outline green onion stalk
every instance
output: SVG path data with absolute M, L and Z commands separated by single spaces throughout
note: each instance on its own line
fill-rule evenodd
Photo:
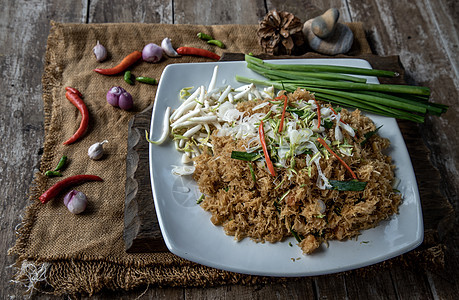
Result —
M 257 85 L 272 86 L 277 89 L 293 92 L 299 88 L 305 89 L 315 94 L 316 99 L 381 115 L 421 123 L 425 122 L 425 116 L 429 114 L 439 116 L 447 111 L 448 105 L 429 102 L 431 92 L 428 87 L 390 84 L 375 84 L 367 83 L 365 78 L 359 76 L 395 77 L 400 75 L 391 71 L 342 66 L 308 64 L 304 65 L 292 64 L 274 64 L 246 54 L 245 58 L 248 68 L 268 79 L 262 80 L 240 76 L 236 76 L 236 80 L 245 83 L 253 83 Z

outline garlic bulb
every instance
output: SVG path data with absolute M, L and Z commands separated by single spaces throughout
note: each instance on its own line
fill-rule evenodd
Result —
M 96 143 L 89 147 L 88 151 L 88 155 L 91 159 L 96 160 L 100 159 L 103 155 L 104 153 L 103 144 L 108 143 L 107 139 L 106 141 L 105 139 L 104 141 Z
M 101 62 L 107 58 L 107 51 L 104 46 L 99 43 L 99 41 L 97 41 L 97 43 L 95 47 L 94 46 L 93 51 L 97 61 Z

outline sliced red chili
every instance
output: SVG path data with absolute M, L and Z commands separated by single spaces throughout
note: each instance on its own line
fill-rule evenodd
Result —
M 115 75 L 119 73 L 123 72 L 129 67 L 139 60 L 142 56 L 142 53 L 139 51 L 135 51 L 125 57 L 118 65 L 112 68 L 104 69 L 97 68 L 93 70 L 99 74 L 108 75 Z
M 321 122 L 321 116 L 320 107 L 318 101 L 314 98 L 315 103 L 317 107 L 318 123 L 317 128 L 320 128 Z
M 39 200 L 44 204 L 53 198 L 57 196 L 60 192 L 69 187 L 75 185 L 85 182 L 92 181 L 103 181 L 103 179 L 98 176 L 94 175 L 76 175 L 64 179 L 60 181 L 59 181 L 52 186 L 39 197 Z
M 276 97 L 276 99 L 280 99 L 284 98 L 284 104 L 282 113 L 280 123 L 278 132 L 282 132 L 283 128 L 283 127 L 285 116 L 287 105 L 288 99 L 286 95 L 282 95 L 278 97 Z
M 273 165 L 268 153 L 267 146 L 265 139 L 264 127 L 263 126 L 263 122 L 261 119 L 259 127 L 259 134 L 260 140 L 264 154 L 267 165 L 268 168 L 272 176 L 276 176 L 276 173 Z
M 220 58 L 220 56 L 215 53 L 212 52 L 204 49 L 191 47 L 180 47 L 176 49 L 176 52 L 181 55 L 191 55 L 205 57 L 217 60 L 221 59 Z
M 344 160 L 335 153 L 322 138 L 318 137 L 320 138 L 317 138 L 317 141 L 323 145 L 331 154 L 335 156 L 346 169 L 350 172 L 353 179 L 357 179 L 357 177 L 350 167 L 344 162 Z
M 81 112 L 82 118 L 78 129 L 73 136 L 63 143 L 64 145 L 68 145 L 73 143 L 83 136 L 88 126 L 89 122 L 89 112 L 85 104 L 81 98 L 81 93 L 76 89 L 70 87 L 66 87 L 66 98 Z
M 330 108 L 335 115 L 338 115 L 338 113 L 333 109 L 334 108 L 330 106 Z M 345 122 L 344 122 L 340 117 L 340 121 L 344 124 L 348 124 Z

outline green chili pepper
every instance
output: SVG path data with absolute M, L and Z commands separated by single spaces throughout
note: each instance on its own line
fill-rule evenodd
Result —
M 208 44 L 212 44 L 217 46 L 221 48 L 225 48 L 225 46 L 222 41 L 218 40 L 210 39 L 212 40 L 208 40 L 207 42 Z
M 203 40 L 211 40 L 213 39 L 212 36 L 209 35 L 201 32 L 200 31 L 197 35 L 197 37 Z
M 65 156 L 62 156 L 62 157 L 58 163 L 58 164 L 54 170 L 54 171 L 58 171 L 62 169 L 65 165 L 67 160 L 67 156 L 63 155 Z
M 157 84 L 157 80 L 153 78 L 148 77 L 144 77 L 142 76 L 140 77 L 136 77 L 135 80 L 140 82 L 149 84 L 153 85 Z
M 58 171 L 46 171 L 45 174 L 46 176 L 51 177 L 60 177 L 63 175 Z
M 126 71 L 124 74 L 124 78 L 125 82 L 131 85 L 134 85 L 134 81 L 133 83 L 131 71 Z

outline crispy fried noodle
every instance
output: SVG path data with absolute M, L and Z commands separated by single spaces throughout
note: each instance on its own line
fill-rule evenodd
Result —
M 252 84 L 238 89 L 229 86 L 220 88 L 200 87 L 192 94 L 188 93 L 184 103 L 172 114 L 170 127 L 178 150 L 184 152 L 184 162 L 193 161 L 193 176 L 204 196 L 199 206 L 211 213 L 211 221 L 214 225 L 223 227 L 226 233 L 240 240 L 248 237 L 257 242 L 278 242 L 294 235 L 304 254 L 310 254 L 328 240 L 343 240 L 358 236 L 361 230 L 374 227 L 381 221 L 396 213 L 401 202 L 401 195 L 393 189 L 395 167 L 384 151 L 390 144 L 389 140 L 379 136 L 375 124 L 357 110 L 352 112 L 315 100 L 313 94 L 303 89 L 287 94 L 281 91 L 276 98 L 271 87 L 258 91 Z M 276 172 L 274 177 L 268 166 L 271 161 Z M 262 142 L 266 143 L 267 153 L 262 150 Z M 264 130 L 260 133 L 260 122 Z

